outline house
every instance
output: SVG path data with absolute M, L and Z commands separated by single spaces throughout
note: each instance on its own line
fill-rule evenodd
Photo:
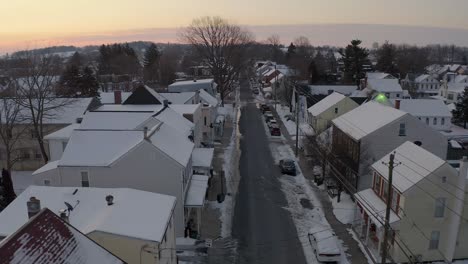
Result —
M 413 88 L 416 92 L 417 99 L 418 98 L 428 98 L 428 97 L 437 95 L 439 91 L 440 83 L 434 76 L 427 74 L 424 74 L 417 76 L 412 84 Z
M 448 104 L 455 103 L 459 100 L 457 99 L 462 96 L 465 89 L 466 88 L 468 87 L 468 83 L 460 83 L 450 82 L 444 81 L 441 86 L 440 91 L 440 96 L 445 99 L 443 100 Z
M 199 91 L 196 92 L 183 92 L 163 93 L 159 93 L 159 95 L 160 95 L 166 99 L 172 104 L 195 104 L 199 102 L 198 96 Z
M 170 105 L 170 108 L 181 115 L 194 124 L 193 131 L 193 137 L 197 139 L 195 143 L 197 147 L 201 145 L 201 142 L 203 137 L 203 133 L 204 127 L 208 126 L 208 116 L 205 124 L 204 117 L 202 111 L 202 104 L 192 104 L 188 105 L 186 104 L 184 105 Z
M 199 92 L 199 101 L 202 106 L 201 108 L 203 124 L 202 129 L 202 141 L 205 145 L 212 146 L 214 143 L 214 139 L 216 135 L 215 131 L 219 131 L 217 126 L 221 125 L 215 121 L 218 116 L 218 108 L 220 104 L 218 99 L 205 91 L 203 88 Z
M 381 158 L 393 149 L 407 141 L 416 142 L 424 148 L 439 157 L 445 159 L 447 155 L 447 140 L 445 136 L 429 127 L 415 117 L 400 110 L 372 101 L 360 106 L 333 120 L 332 153 L 336 158 L 330 161 L 331 165 L 335 168 L 335 177 L 339 177 L 344 187 L 351 193 L 369 188 L 372 182 L 371 176 L 368 171 L 368 166 L 376 160 Z
M 156 105 L 105 105 L 95 111 L 88 112 L 84 117 L 80 127 L 73 131 L 60 160 L 54 161 L 47 164 L 33 173 L 34 183 L 38 185 L 63 186 L 87 186 L 107 188 L 126 187 L 152 192 L 175 196 L 178 201 L 175 210 L 175 222 L 177 235 L 182 236 L 186 225 L 192 217 L 198 217 L 199 211 L 190 209 L 185 206 L 189 200 L 187 194 L 192 185 L 199 181 L 192 181 L 193 170 L 192 165 L 192 153 L 195 145 L 192 141 L 193 124 L 168 106 Z M 203 193 L 196 193 L 204 198 Z M 209 176 L 205 176 L 207 182 Z
M 48 209 L 45 208 L 31 215 L 29 219 L 0 243 L 0 263 L 17 264 L 50 264 L 73 263 L 91 263 L 114 264 L 121 264 L 126 263 L 102 247 Z M 22 209 L 26 211 L 26 205 Z
M 201 80 L 193 79 L 195 80 L 182 81 L 178 81 L 168 86 L 168 91 L 171 92 L 195 92 L 201 90 L 199 89 L 203 89 L 210 94 L 214 96 L 216 96 L 217 90 L 217 85 L 214 81 L 214 79 L 199 79 Z
M 358 90 L 358 86 L 354 85 L 309 85 L 310 94 L 315 95 L 328 95 L 334 92 L 338 92 L 339 93 L 347 96 L 351 95 L 354 91 Z
M 334 91 L 333 93 L 312 106 L 308 109 L 309 119 L 309 123 L 317 134 L 322 132 L 331 126 L 331 121 L 337 117 L 359 106 L 357 103 L 348 97 Z
M 380 72 L 366 72 L 366 75 L 367 79 L 396 79 L 395 77 L 388 73 Z
M 398 98 L 402 98 L 404 97 L 404 93 L 398 81 L 398 79 L 368 79 L 366 88 L 367 88 L 378 93 L 380 93 L 384 94 L 387 98 L 391 99 Z
M 27 108 L 19 110 L 19 114 L 25 121 L 19 122 L 13 127 L 12 136 L 14 139 L 18 134 L 19 138 L 15 145 L 14 156 L 19 157 L 13 166 L 13 170 L 18 171 L 33 171 L 39 168 L 43 165 L 43 159 L 36 134 L 30 123 L 27 120 L 31 115 Z M 56 99 L 51 101 L 50 106 L 66 104 L 62 107 L 59 107 L 55 109 L 47 110 L 47 114 L 43 117 L 43 134 L 46 135 L 54 132 L 72 124 L 75 124 L 80 121 L 83 115 L 91 106 L 93 99 L 91 98 L 65 98 L 63 99 Z M 0 160 L 2 167 L 6 167 L 6 151 L 3 146 L 0 146 Z M 45 143 L 46 152 L 49 152 L 49 146 Z M 5 120 L 1 119 L 3 123 Z
M 175 253 L 174 209 L 176 205 L 176 197 L 126 188 L 97 188 L 63 187 L 30 186 L 9 205 L 5 210 L 0 213 L 0 236 L 8 236 L 12 234 L 28 221 L 28 216 L 34 213 L 39 208 L 47 208 L 54 214 L 58 215 L 76 230 L 82 233 L 108 251 L 128 263 L 177 263 Z
M 443 131 L 450 131 L 452 125 L 451 121 L 452 113 L 442 100 L 426 99 L 398 99 L 394 101 L 394 105 L 396 109 L 399 109 L 412 115 L 420 120 L 430 127 L 436 130 Z
M 466 157 L 462 160 L 459 172 L 442 159 L 411 142 L 407 141 L 377 161 L 372 166 L 372 186 L 359 192 L 355 196 L 357 206 L 356 219 L 353 223 L 353 228 L 363 243 L 378 260 L 382 247 L 386 202 L 391 196 L 389 257 L 396 263 L 410 262 L 406 254 L 411 253 L 410 257 L 413 262 L 432 262 L 439 261 L 451 263 L 456 259 L 468 259 L 468 226 L 467 179 L 468 161 Z M 391 193 L 389 193 L 389 170 L 387 165 L 390 158 L 393 154 L 396 166 L 393 170 Z

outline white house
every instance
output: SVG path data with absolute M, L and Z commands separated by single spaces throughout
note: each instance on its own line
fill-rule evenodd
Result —
M 213 79 L 204 79 L 198 80 L 194 79 L 196 80 L 179 81 L 175 82 L 172 84 L 168 86 L 168 91 L 171 92 L 195 92 L 201 90 L 199 89 L 203 89 L 210 94 L 214 96 L 216 95 L 217 91 L 217 85 L 214 81 Z
M 391 99 L 398 98 L 402 98 L 404 97 L 404 93 L 402 88 L 398 82 L 398 79 L 368 79 L 366 88 L 383 94 L 388 98 Z
M 34 181 L 36 185 L 64 186 L 103 187 L 110 188 L 125 187 L 175 196 L 178 201 L 175 210 L 175 218 L 176 232 L 178 236 L 183 235 L 185 225 L 190 219 L 190 210 L 184 206 L 187 202 L 187 196 L 192 184 L 192 152 L 194 148 L 194 144 L 191 139 L 189 122 L 169 108 L 164 106 L 155 114 L 154 106 L 140 105 L 107 105 L 94 112 L 90 112 L 86 114 L 79 129 L 75 129 L 72 133 L 61 159 L 48 164 L 33 173 Z M 205 193 L 196 193 L 203 198 Z M 119 111 L 110 111 L 110 109 L 119 109 Z
M 444 81 L 441 86 L 440 91 L 440 96 L 446 100 L 444 101 L 448 104 L 457 102 L 459 97 L 463 95 L 464 90 L 468 87 L 468 83 L 460 82 L 462 83 L 448 82 Z
M 418 98 L 428 98 L 428 97 L 437 95 L 439 93 L 440 83 L 433 75 L 425 74 L 424 74 L 415 78 L 413 85 L 416 91 Z
M 468 225 L 467 180 L 468 160 L 463 160 L 459 172 L 442 159 L 411 142 L 407 141 L 397 148 L 377 161 L 372 166 L 372 184 L 369 189 L 362 190 L 355 195 L 357 206 L 356 219 L 353 223 L 353 228 L 363 243 L 379 261 L 382 247 L 386 202 L 391 195 L 390 225 L 392 229 L 389 238 L 389 255 L 395 263 L 406 263 L 410 261 L 405 254 L 409 253 L 412 262 L 452 261 L 456 259 L 468 259 Z M 389 171 L 387 164 L 392 153 L 394 154 L 396 166 L 393 171 L 391 193 L 389 193 Z
M 49 146 L 49 161 L 55 161 L 60 159 L 65 149 L 69 139 L 71 136 L 72 132 L 76 129 L 80 127 L 80 123 L 75 123 L 61 129 L 45 136 L 44 139 L 48 142 Z
M 40 207 L 47 208 L 101 246 L 128 263 L 150 263 L 173 264 L 177 263 L 175 252 L 174 210 L 176 205 L 176 197 L 161 194 L 125 188 L 91 188 L 30 186 L 0 213 L 0 237 L 6 237 L 13 233 L 30 219 L 27 215 L 35 212 L 27 210 L 27 204 L 33 202 Z
M 412 115 L 420 120 L 430 127 L 436 130 L 443 131 L 450 131 L 452 124 L 451 122 L 452 114 L 447 106 L 442 100 L 428 99 L 404 99 L 400 100 L 394 100 L 394 104 L 395 108 L 399 109 Z

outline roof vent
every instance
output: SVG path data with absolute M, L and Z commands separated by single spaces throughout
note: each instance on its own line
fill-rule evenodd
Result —
M 81 124 L 83 119 L 82 117 L 78 117 L 80 118 L 76 118 L 76 123 Z
M 107 203 L 108 207 L 109 206 L 113 205 L 113 200 L 115 198 L 111 195 L 107 195 L 105 199 L 106 199 Z
M 27 203 L 28 217 L 31 218 L 36 215 L 36 214 L 40 212 L 41 208 L 40 200 L 33 196 L 34 197 L 30 197 L 29 201 Z

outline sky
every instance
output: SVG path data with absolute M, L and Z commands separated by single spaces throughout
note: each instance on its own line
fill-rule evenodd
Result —
M 207 15 L 224 17 L 235 23 L 248 26 L 255 34 L 260 27 L 260 35 L 277 33 L 282 27 L 300 25 L 324 26 L 337 25 L 343 26 L 352 25 L 400 25 L 416 27 L 426 31 L 432 28 L 453 28 L 463 32 L 468 29 L 468 20 L 466 16 L 468 8 L 468 0 L 310 0 L 183 0 L 40 0 L 0 0 L 0 9 L 3 13 L 0 17 L 0 52 L 13 51 L 27 47 L 31 48 L 47 45 L 64 45 L 68 44 L 83 45 L 111 41 L 127 40 L 130 36 L 139 37 L 143 40 L 176 41 L 176 32 L 194 18 Z M 284 42 L 288 42 L 291 36 L 282 36 Z M 440 42 L 435 35 L 433 42 Z

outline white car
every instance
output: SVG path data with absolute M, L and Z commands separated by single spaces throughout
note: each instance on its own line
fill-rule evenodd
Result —
M 341 258 L 341 250 L 336 236 L 329 228 L 326 227 L 322 228 L 314 228 L 309 231 L 308 237 L 315 254 L 318 261 L 323 262 L 339 262 Z

